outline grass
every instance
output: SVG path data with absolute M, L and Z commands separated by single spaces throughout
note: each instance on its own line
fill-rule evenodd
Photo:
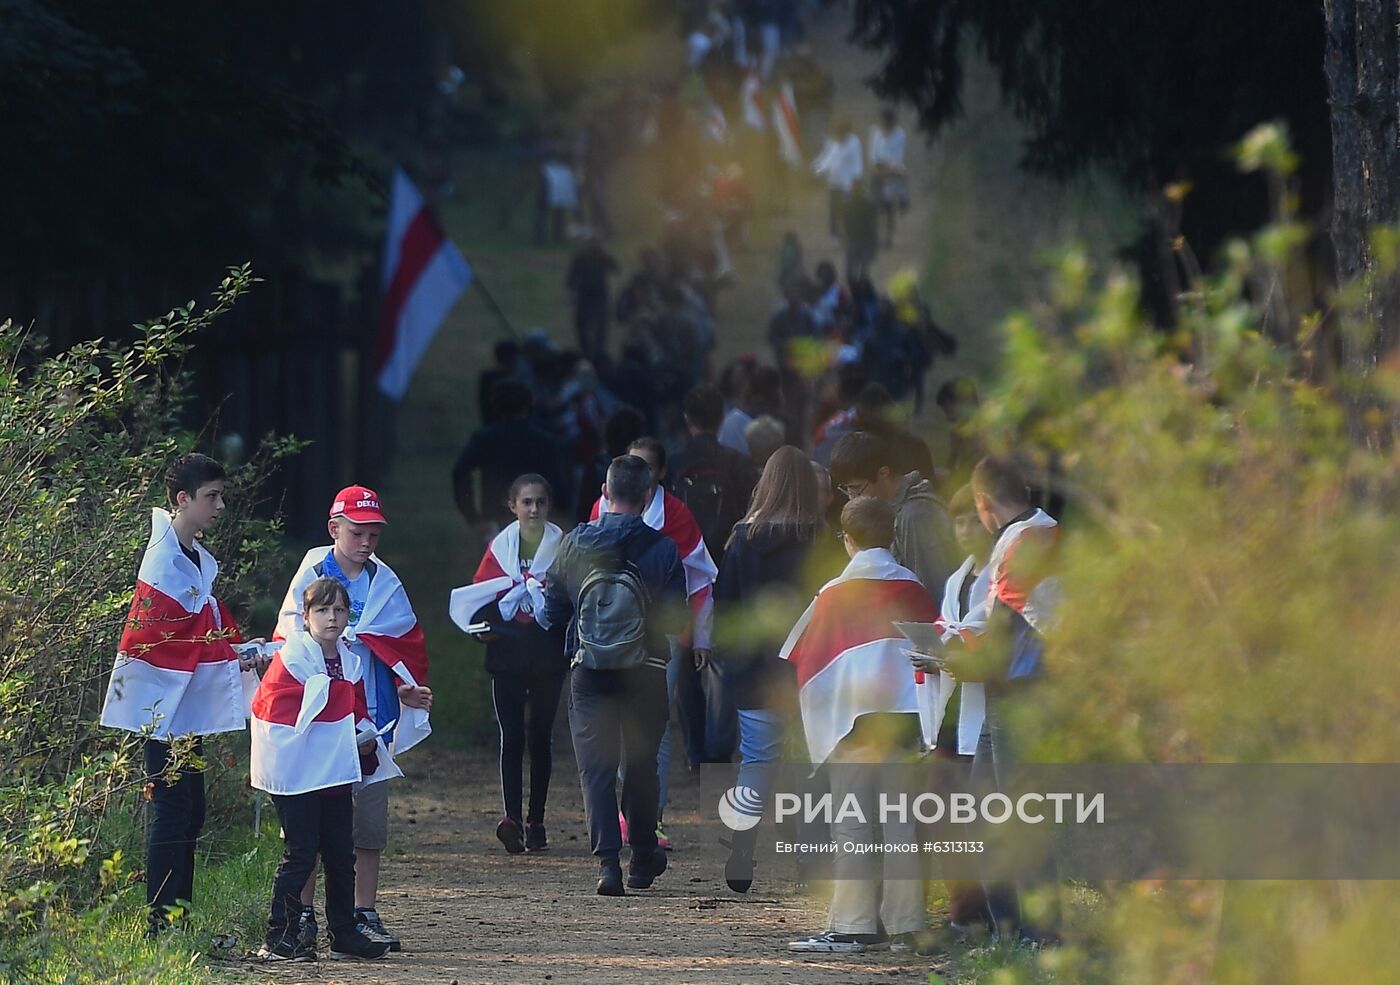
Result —
M 246 981 L 244 957 L 261 942 L 274 873 L 282 848 L 274 810 L 265 808 L 259 838 L 247 827 L 223 831 L 218 837 L 204 839 L 196 876 L 196 904 L 171 931 L 154 942 L 145 940 L 145 884 L 136 881 L 84 914 L 57 916 L 44 933 L 22 943 L 20 958 L 0 968 L 2 980 L 47 985 L 81 985 L 116 982 L 139 983 L 143 985 L 202 985 L 211 981 Z

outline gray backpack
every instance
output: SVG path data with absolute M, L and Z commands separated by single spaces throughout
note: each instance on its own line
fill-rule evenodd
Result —
M 594 670 L 619 670 L 641 666 L 648 657 L 646 615 L 650 600 L 650 594 L 636 565 L 621 560 L 613 565 L 596 567 L 583 581 L 576 602 L 576 633 L 578 647 L 572 664 Z

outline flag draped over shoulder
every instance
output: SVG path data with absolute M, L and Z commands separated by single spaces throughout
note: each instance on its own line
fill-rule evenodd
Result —
M 546 523 L 542 539 L 527 571 L 522 571 L 520 563 L 520 524 L 516 520 L 499 533 L 492 541 L 482 559 L 470 585 L 454 589 L 450 597 L 449 613 L 455 624 L 465 631 L 476 612 L 489 602 L 495 601 L 502 619 L 522 622 L 539 621 L 544 613 L 544 590 L 548 574 L 563 537 L 562 529 L 552 523 Z
M 801 133 L 793 89 L 791 83 L 785 81 L 779 88 L 776 98 L 772 100 L 771 107 L 774 130 L 778 140 L 778 147 L 781 158 L 791 166 L 800 168 L 805 164 L 801 144 Z
M 422 197 L 402 170 L 396 170 L 393 177 L 381 281 L 382 293 L 375 365 L 379 389 L 395 401 L 402 399 L 414 371 L 451 308 L 472 280 L 473 270 L 430 213 Z
M 929 680 L 919 688 L 921 722 L 926 746 L 933 747 L 936 743 L 948 705 L 955 690 L 961 685 L 956 751 L 960 755 L 971 755 L 975 753 L 985 715 L 985 685 L 977 682 L 959 682 L 945 671 L 939 671 L 936 680 Z M 945 643 L 959 636 L 969 613 L 980 612 L 988 596 L 991 567 L 984 567 L 974 580 L 970 588 L 966 610 L 962 605 L 961 590 L 976 561 L 970 555 L 946 582 L 939 617 L 935 622 Z
M 249 700 L 258 680 L 255 674 L 242 672 L 232 645 L 241 641 L 238 628 L 226 607 L 212 594 L 219 564 L 198 541 L 193 545 L 199 559 L 198 566 L 182 551 L 168 511 L 153 508 L 151 535 L 139 569 L 136 589 L 109 682 L 100 719 L 101 725 L 149 735 L 161 740 L 188 735 L 205 735 L 244 729 L 247 720 Z
M 766 101 L 764 97 L 758 71 L 750 68 L 740 89 L 740 99 L 743 118 L 746 124 L 755 131 L 764 132 L 767 128 Z
M 799 705 L 812 764 L 824 763 L 843 737 L 851 731 L 859 715 L 879 713 L 919 713 L 913 669 L 904 651 L 910 644 L 893 625 L 895 621 L 933 623 L 936 613 L 932 599 L 913 573 L 898 564 L 886 548 L 858 552 L 840 576 L 824 586 L 791 631 L 779 655 L 793 664 L 799 689 Z
M 424 635 L 401 581 L 393 569 L 374 555 L 369 560 L 375 567 L 365 607 L 355 627 L 346 629 L 341 638 L 350 646 L 359 641 L 405 685 L 427 685 L 428 661 Z M 294 633 L 303 629 L 301 599 L 310 583 L 323 575 L 325 562 L 332 556 L 333 548 L 325 545 L 308 551 L 293 578 L 281 608 L 275 638 L 290 639 Z M 402 754 L 432 733 L 427 710 L 402 706 L 392 745 L 394 755 Z
M 402 775 L 381 739 L 376 738 L 376 764 L 373 773 L 363 776 L 356 740 L 357 724 L 368 726 L 362 662 L 341 640 L 338 647 L 342 677 L 330 678 L 321 648 L 305 631 L 296 631 L 287 639 L 264 676 L 252 703 L 250 779 L 253 788 L 280 795 L 294 795 L 350 784 L 364 785 Z
M 701 649 L 709 649 L 713 624 L 713 585 L 719 571 L 704 542 L 699 525 L 685 503 L 659 486 L 642 515 L 643 522 L 675 543 L 681 558 L 685 576 L 687 596 L 693 615 L 693 647 Z M 589 520 L 596 520 L 603 513 L 612 511 L 604 496 L 594 503 Z

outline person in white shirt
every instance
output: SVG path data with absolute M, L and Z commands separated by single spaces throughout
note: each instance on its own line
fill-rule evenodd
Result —
M 834 123 L 832 132 L 813 164 L 813 171 L 826 179 L 830 197 L 830 210 L 829 227 L 832 234 L 839 241 L 843 233 L 843 215 L 846 200 L 855 181 L 862 177 L 864 160 L 861 142 L 848 122 L 839 120 Z
M 898 123 L 894 108 L 885 108 L 881 113 L 881 123 L 871 127 L 869 137 L 869 156 L 872 173 L 873 189 L 877 204 L 887 218 L 885 245 L 888 249 L 892 244 L 896 211 L 906 211 L 909 204 L 908 182 L 905 161 L 906 132 Z

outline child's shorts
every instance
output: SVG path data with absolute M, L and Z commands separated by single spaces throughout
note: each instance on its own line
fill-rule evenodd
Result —
M 364 786 L 355 796 L 353 818 L 353 841 L 356 848 L 382 852 L 387 845 L 389 790 L 391 779 Z

